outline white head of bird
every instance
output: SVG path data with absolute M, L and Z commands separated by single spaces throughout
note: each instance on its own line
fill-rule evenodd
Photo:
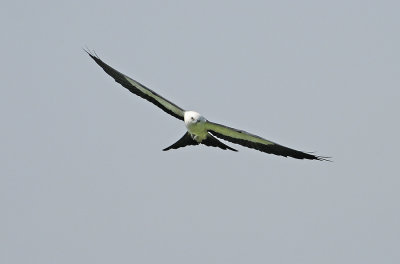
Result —
M 207 135 L 207 131 L 205 128 L 206 118 L 200 114 L 194 111 L 185 111 L 184 115 L 184 119 L 185 125 L 190 134 L 195 135 L 201 138 L 205 137 Z

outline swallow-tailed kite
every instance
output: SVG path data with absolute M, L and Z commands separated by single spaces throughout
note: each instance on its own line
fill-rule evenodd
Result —
M 216 137 L 250 148 L 258 150 L 262 152 L 299 159 L 320 160 L 328 160 L 328 157 L 317 156 L 312 154 L 299 151 L 283 146 L 250 133 L 209 121 L 205 117 L 194 111 L 187 111 L 176 105 L 140 83 L 121 73 L 105 63 L 94 53 L 85 50 L 92 59 L 109 75 L 117 82 L 126 88 L 131 92 L 145 99 L 159 107 L 164 111 L 178 119 L 183 120 L 188 131 L 177 142 L 162 150 L 176 149 L 187 146 L 203 144 L 207 146 L 218 147 L 225 150 L 228 149 L 234 151 L 238 151 L 230 147 L 219 141 Z

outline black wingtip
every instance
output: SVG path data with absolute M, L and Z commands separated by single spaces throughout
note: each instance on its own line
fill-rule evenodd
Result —
M 330 159 L 332 159 L 332 157 L 322 156 L 314 155 L 313 153 L 315 152 L 308 152 L 306 153 L 312 156 L 314 160 L 325 161 L 330 162 L 334 162 Z
M 88 54 L 90 56 L 92 56 L 92 52 L 90 52 L 89 48 L 86 46 L 81 49 Z
M 333 162 L 332 157 L 318 156 L 316 156 L 316 159 L 320 161 L 322 161 Z
M 85 48 L 82 48 L 84 52 L 86 52 L 91 58 L 97 62 L 97 60 L 100 60 L 99 56 L 98 56 L 94 50 L 92 51 L 87 47 L 83 47 Z

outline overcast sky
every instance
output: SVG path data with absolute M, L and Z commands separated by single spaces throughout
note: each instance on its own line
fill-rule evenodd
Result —
M 400 263 L 399 153 L 400 73 L 400 5 L 398 1 L 141 1 L 6 1 L 0 9 L 1 50 L 0 77 L 0 263 L 27 263 L 279 263 Z M 200 112 L 209 120 L 248 131 L 289 147 L 332 157 L 334 162 L 305 161 L 275 156 L 227 143 L 238 149 L 237 153 L 199 146 L 165 152 L 161 151 L 181 137 L 186 130 L 183 123 L 118 85 L 82 51 L 85 46 L 94 50 L 105 62 L 149 87 L 183 108 Z

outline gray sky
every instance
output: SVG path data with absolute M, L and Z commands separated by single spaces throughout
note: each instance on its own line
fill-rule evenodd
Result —
M 0 9 L 1 48 L 0 145 L 0 263 L 8 263 L 373 263 L 400 263 L 399 156 L 400 18 L 398 1 L 98 1 L 56 3 L 51 1 L 7 2 Z M 290 147 L 333 157 L 334 162 L 302 161 L 269 155 L 232 144 L 240 152 L 236 153 L 200 146 L 165 152 L 160 151 L 182 136 L 185 130 L 183 123 L 122 88 L 103 72 L 82 50 L 86 45 L 112 66 L 151 88 L 183 108 L 198 111 L 210 120 L 245 130 Z

